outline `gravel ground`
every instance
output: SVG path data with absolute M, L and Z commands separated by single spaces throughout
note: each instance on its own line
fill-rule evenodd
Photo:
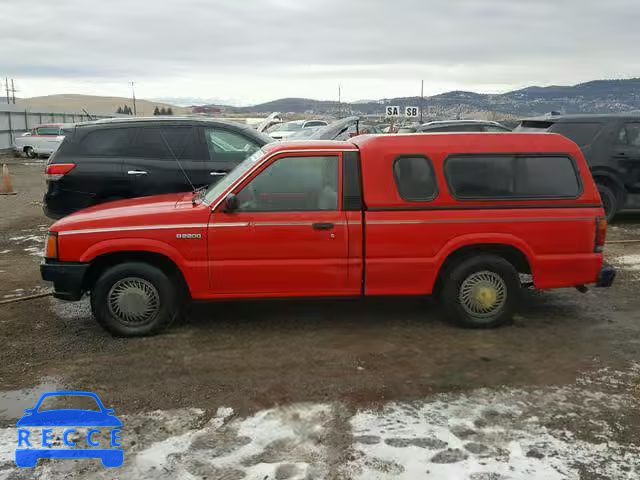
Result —
M 92 320 L 86 302 L 66 303 L 47 297 L 0 306 L 0 478 L 247 478 L 467 478 L 472 480 L 523 479 L 635 479 L 640 477 L 640 387 L 640 243 L 616 243 L 640 238 L 640 214 L 622 215 L 609 230 L 606 258 L 620 269 L 617 281 L 612 289 L 594 289 L 583 295 L 574 290 L 527 292 L 519 315 L 511 326 L 489 331 L 462 331 L 443 322 L 436 304 L 426 299 L 370 299 L 366 300 L 239 302 L 193 305 L 184 322 L 157 337 L 128 340 L 109 337 Z M 119 470 L 105 470 L 98 461 L 42 460 L 35 470 L 18 470 L 13 462 L 16 435 L 15 422 L 44 392 L 56 389 L 94 391 L 123 422 L 124 466 Z M 48 286 L 39 279 L 38 264 L 44 233 L 51 222 L 41 213 L 42 163 L 11 159 L 10 168 L 18 195 L 0 198 L 0 302 L 43 291 Z

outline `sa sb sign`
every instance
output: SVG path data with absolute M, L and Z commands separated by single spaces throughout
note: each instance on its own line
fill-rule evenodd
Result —
M 398 106 L 386 106 L 385 109 L 385 116 L 390 117 L 396 117 L 400 116 L 400 107 Z
M 405 117 L 413 118 L 418 117 L 419 113 L 419 108 L 415 106 L 409 106 L 405 107 Z

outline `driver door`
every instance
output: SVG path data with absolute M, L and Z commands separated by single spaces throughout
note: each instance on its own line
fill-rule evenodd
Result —
M 345 213 L 341 209 L 340 154 L 315 154 L 311 152 L 303 155 L 291 154 L 274 159 L 235 191 L 238 201 L 238 208 L 232 212 L 224 212 L 224 202 L 211 214 L 209 228 L 209 281 L 213 296 L 231 297 L 264 296 L 331 296 L 345 294 L 347 279 L 348 243 Z

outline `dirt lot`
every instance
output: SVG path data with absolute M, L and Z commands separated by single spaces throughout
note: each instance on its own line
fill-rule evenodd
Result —
M 0 305 L 0 478 L 59 478 L 64 475 L 92 478 L 355 478 L 584 479 L 635 479 L 640 477 L 640 243 L 618 243 L 640 239 L 640 214 L 625 214 L 610 229 L 606 256 L 620 271 L 614 287 L 581 294 L 574 290 L 526 293 L 522 309 L 512 326 L 486 331 L 464 331 L 443 323 L 437 305 L 427 299 L 388 299 L 293 302 L 247 302 L 193 305 L 185 322 L 156 337 L 130 340 L 110 338 L 91 318 L 86 302 L 66 303 L 47 297 Z M 121 470 L 106 470 L 96 460 L 42 460 L 34 470 L 18 470 L 13 462 L 17 420 L 46 390 L 92 390 L 123 422 L 125 463 Z M 44 291 L 48 286 L 40 280 L 38 266 L 45 231 L 51 222 L 41 213 L 42 165 L 22 159 L 9 164 L 18 196 L 0 196 L 0 302 Z

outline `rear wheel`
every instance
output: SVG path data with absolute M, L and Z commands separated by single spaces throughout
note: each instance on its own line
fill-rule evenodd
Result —
M 37 157 L 37 155 L 32 147 L 26 147 L 24 150 L 24 152 L 28 158 L 29 158 L 33 159 Z
M 503 324 L 511 319 L 516 307 L 521 288 L 518 273 L 511 263 L 501 257 L 495 255 L 483 254 L 463 260 L 444 272 L 443 285 L 441 292 L 441 298 L 447 317 L 458 325 L 469 328 L 491 328 Z
M 155 334 L 168 326 L 178 314 L 180 303 L 180 289 L 176 287 L 169 276 L 160 269 L 147 263 L 135 262 L 127 262 L 109 268 L 100 275 L 91 292 L 91 303 L 93 314 L 100 325 L 115 336 L 142 336 Z
M 617 212 L 619 203 L 618 195 L 616 193 L 611 187 L 607 185 L 602 183 L 598 183 L 597 185 L 603 206 L 606 215 L 607 221 L 611 221 Z

